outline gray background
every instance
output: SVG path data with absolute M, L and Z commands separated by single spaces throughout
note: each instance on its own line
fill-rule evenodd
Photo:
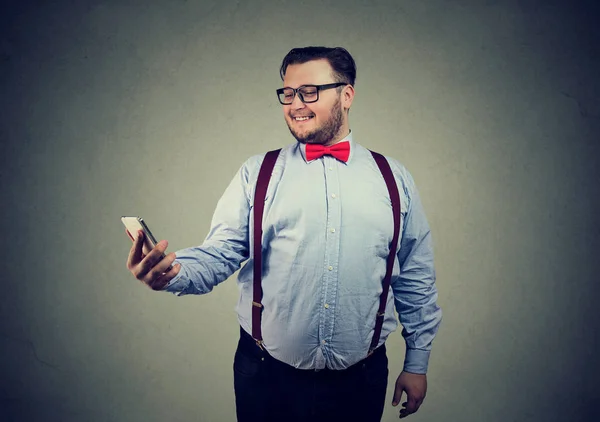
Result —
M 277 72 L 282 58 L 293 47 L 310 45 L 345 46 L 355 57 L 359 70 L 350 122 L 358 142 L 405 164 L 417 182 L 434 233 L 439 297 L 445 316 L 431 356 L 428 397 L 412 421 L 583 421 L 598 416 L 598 317 L 596 312 L 598 236 L 598 137 L 600 130 L 598 15 L 590 4 L 549 1 L 201 1 L 66 1 L 5 3 L 0 14 L 0 105 L 2 205 L 2 287 L 0 295 L 0 419 L 10 421 L 235 421 L 232 363 L 239 332 L 234 308 L 238 293 L 234 277 L 205 296 L 179 298 L 145 289 L 124 268 L 130 244 L 118 219 L 122 215 L 142 215 L 159 237 L 170 240 L 170 251 L 201 243 L 207 232 L 215 204 L 237 169 L 249 157 L 293 142 L 273 91 L 282 85 Z M 392 390 L 403 363 L 404 343 L 398 330 L 388 341 L 390 376 L 384 421 L 397 420 L 398 409 L 391 406 Z

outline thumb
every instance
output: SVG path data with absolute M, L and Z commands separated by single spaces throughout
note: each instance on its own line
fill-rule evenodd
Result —
M 397 406 L 400 402 L 402 397 L 403 389 L 402 387 L 398 387 L 400 388 L 396 388 L 394 393 L 393 398 L 392 404 L 393 406 Z

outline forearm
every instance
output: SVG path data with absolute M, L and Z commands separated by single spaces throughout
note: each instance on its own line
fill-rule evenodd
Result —
M 199 295 L 209 293 L 217 285 L 229 278 L 240 267 L 241 263 L 246 257 L 233 249 L 205 244 L 201 246 L 189 248 L 176 252 L 177 257 L 174 264 L 179 263 L 181 266 L 178 276 L 174 277 L 164 290 L 171 293 L 178 295 L 194 294 Z
M 405 340 L 406 346 L 406 351 L 404 365 L 404 371 L 419 374 L 427 374 L 429 359 L 431 353 L 433 340 L 436 335 L 440 325 L 442 317 L 442 311 L 436 302 L 437 294 L 434 287 L 424 300 L 424 304 L 411 304 L 395 302 L 397 307 L 402 310 L 399 313 L 401 323 L 403 327 L 402 334 Z

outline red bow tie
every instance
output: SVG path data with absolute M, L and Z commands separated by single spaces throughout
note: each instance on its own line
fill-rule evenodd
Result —
M 347 140 L 343 142 L 340 142 L 330 147 L 317 144 L 306 144 L 306 156 L 307 162 L 325 155 L 330 155 L 339 160 L 345 162 L 348 160 L 350 153 L 350 144 Z

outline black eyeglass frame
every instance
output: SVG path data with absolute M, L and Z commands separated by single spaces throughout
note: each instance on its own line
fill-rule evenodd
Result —
M 297 88 L 286 87 L 278 89 L 276 91 L 279 102 L 283 105 L 288 105 L 292 104 L 294 99 L 297 94 L 300 99 L 303 103 L 316 103 L 319 99 L 319 92 L 323 90 L 340 87 L 348 84 L 344 82 L 337 82 L 335 83 L 326 84 L 320 85 L 303 85 Z M 316 89 L 317 96 L 315 100 L 306 102 L 300 90 L 308 87 Z M 282 101 L 280 95 L 287 89 L 293 90 L 293 94 L 291 102 L 285 103 Z

